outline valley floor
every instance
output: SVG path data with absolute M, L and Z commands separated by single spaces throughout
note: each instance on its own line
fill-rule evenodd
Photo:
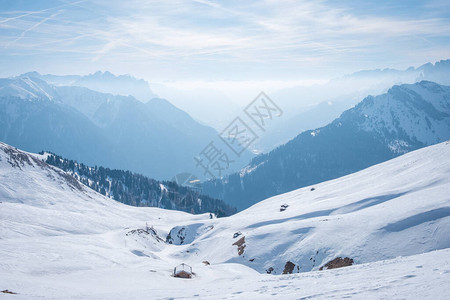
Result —
M 15 295 L 0 294 L 0 299 L 210 299 L 263 299 L 267 298 L 292 299 L 327 299 L 331 298 L 382 299 L 445 299 L 448 294 L 448 285 L 450 281 L 450 249 L 446 249 L 422 254 L 331 270 L 319 271 L 288 275 L 272 275 L 260 274 L 249 268 L 236 264 L 224 264 L 205 266 L 194 266 L 197 276 L 192 279 L 178 279 L 170 276 L 170 269 L 160 265 L 152 265 L 152 260 L 143 256 L 140 261 L 130 266 L 119 265 L 95 270 L 74 270 L 70 273 L 52 274 L 7 274 L 3 272 L 0 276 L 0 288 L 19 293 Z

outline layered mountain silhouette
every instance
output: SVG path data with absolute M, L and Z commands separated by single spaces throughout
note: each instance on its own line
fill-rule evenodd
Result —
M 85 87 L 97 91 L 117 95 L 128 96 L 130 95 L 143 102 L 146 102 L 158 96 L 151 90 L 148 82 L 142 79 L 138 79 L 129 75 L 121 75 L 117 76 L 108 71 L 103 72 L 99 71 L 95 72 L 95 73 L 83 76 L 79 75 L 57 75 L 47 74 L 43 75 L 35 71 L 20 75 L 19 77 L 27 77 L 38 78 L 45 81 L 50 84 L 58 86 L 76 86 Z
M 268 197 L 298 188 L 343 176 L 419 148 L 441 142 L 450 139 L 450 87 L 427 81 L 423 81 L 419 83 L 394 86 L 386 93 L 375 97 L 370 95 L 353 108 L 346 111 L 338 118 L 326 126 L 318 129 L 305 131 L 286 144 L 253 159 L 250 164 L 239 172 L 221 179 L 204 183 L 204 192 L 214 197 L 224 199 L 230 204 L 242 209 Z
M 406 84 L 411 84 L 425 80 L 445 85 L 450 85 L 450 60 L 442 60 L 433 64 L 428 63 L 416 68 L 412 67 L 404 70 L 388 69 L 364 70 L 331 80 L 325 84 L 302 87 L 287 88 L 271 94 L 272 99 L 284 110 L 285 114 L 282 118 L 275 120 L 258 142 L 258 148 L 266 152 L 289 141 L 303 131 L 325 126 L 339 116 L 344 111 L 351 108 L 368 95 L 375 95 L 386 93 L 393 85 Z
M 201 178 L 205 173 L 197 167 L 194 159 L 211 141 L 218 140 L 216 131 L 193 120 L 189 115 L 163 99 L 156 98 L 144 103 L 131 96 L 123 96 L 97 92 L 84 87 L 74 86 L 54 86 L 39 78 L 24 76 L 0 80 L 0 140 L 30 152 L 50 151 L 68 158 L 91 165 L 101 165 L 106 167 L 129 170 L 159 179 L 170 179 L 180 172 L 191 172 Z

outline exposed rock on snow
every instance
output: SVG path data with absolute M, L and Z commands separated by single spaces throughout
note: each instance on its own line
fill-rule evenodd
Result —
M 286 210 L 289 206 L 290 205 L 284 204 L 280 206 L 280 212 L 282 212 Z
M 241 256 L 244 252 L 245 246 L 246 248 L 245 240 L 245 236 L 244 236 L 239 239 L 239 240 L 232 244 L 236 246 L 237 246 L 237 251 L 239 256 Z
M 204 234 L 214 229 L 214 225 L 194 224 L 186 226 L 177 226 L 171 229 L 169 233 L 166 238 L 166 242 L 170 244 L 179 245 L 191 243 L 199 236 Z
M 320 267 L 319 270 L 340 268 L 353 265 L 354 262 L 353 259 L 346 257 L 343 259 L 342 257 L 338 257 L 334 259 L 325 264 L 325 266 Z
M 233 238 L 237 238 L 239 236 L 243 234 L 240 232 L 236 232 L 233 234 Z
M 289 261 L 287 262 L 286 262 L 283 272 L 283 274 L 292 274 L 293 270 L 294 270 L 295 264 L 290 261 Z

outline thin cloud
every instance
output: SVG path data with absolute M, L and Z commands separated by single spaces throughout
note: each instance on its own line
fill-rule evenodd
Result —
M 0 20 L 0 24 L 5 23 L 19 19 L 33 15 L 43 13 L 52 10 L 61 8 L 78 4 L 86 1 L 87 0 L 82 0 L 80 1 L 74 2 L 56 6 L 36 11 L 32 11 L 28 12 L 27 13 L 12 17 L 3 19 L 4 20 Z
M 1 49 L 3 56 L 14 50 L 15 55 L 34 53 L 86 53 L 82 60 L 100 64 L 113 61 L 140 61 L 142 65 L 155 65 L 162 61 L 176 73 L 177 69 L 195 66 L 196 70 L 244 65 L 257 69 L 263 64 L 280 70 L 297 66 L 321 67 L 334 64 L 336 68 L 354 60 L 363 61 L 373 61 L 376 56 L 387 62 L 401 60 L 408 56 L 411 48 L 428 53 L 441 53 L 449 47 L 450 23 L 446 17 L 436 12 L 432 6 L 424 7 L 430 11 L 422 17 L 395 14 L 371 15 L 370 10 L 362 15 L 344 6 L 322 1 L 265 1 L 215 2 L 208 0 L 172 1 L 100 1 L 81 1 L 66 3 L 66 12 L 44 18 L 36 22 L 35 17 L 49 10 L 39 10 L 0 21 L 7 22 L 8 27 L 0 27 L 0 35 L 3 41 L 13 40 Z M 32 30 L 32 35 L 26 36 Z
M 14 40 L 6 45 L 5 48 L 7 48 L 13 44 L 21 40 L 25 35 L 27 33 L 34 30 L 35 29 L 42 24 L 48 21 L 53 19 L 57 16 L 62 13 L 62 10 L 61 10 L 57 12 L 48 17 L 47 17 L 36 23 L 32 26 L 29 28 L 28 28 L 21 33 L 19 37 L 18 37 Z

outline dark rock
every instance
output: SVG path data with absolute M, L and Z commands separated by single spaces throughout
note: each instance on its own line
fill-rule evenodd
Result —
M 285 264 L 285 266 L 282 274 L 292 274 L 293 270 L 294 270 L 295 264 L 289 261 Z
M 236 245 L 238 247 L 237 251 L 238 249 L 238 254 L 239 256 L 243 254 L 244 252 L 245 246 L 246 248 L 245 241 L 245 236 L 243 236 L 243 237 L 239 239 L 239 240 L 232 244 L 232 245 Z
M 346 257 L 344 259 L 340 257 L 338 257 L 334 259 L 325 264 L 325 266 L 320 267 L 319 271 L 320 270 L 327 269 L 332 269 L 339 268 L 343 267 L 350 266 L 354 263 L 353 259 Z

